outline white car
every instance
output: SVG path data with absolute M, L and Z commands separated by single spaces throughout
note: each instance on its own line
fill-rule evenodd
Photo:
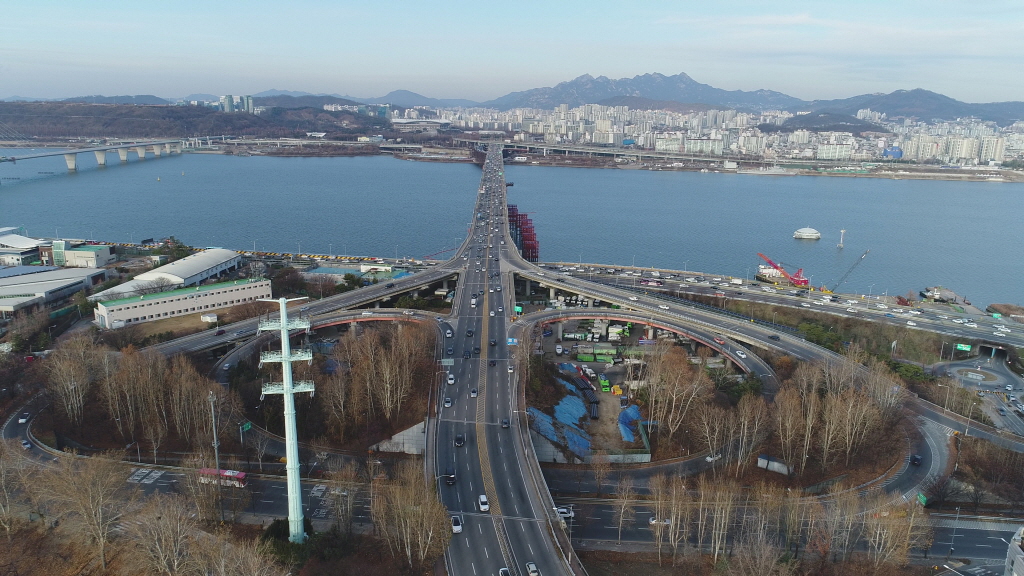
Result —
M 413 315 L 415 312 L 411 310 L 406 310 L 402 312 L 405 315 Z
M 806 307 L 810 308 L 811 306 L 811 304 L 807 303 L 802 303 L 801 305 L 802 307 Z
M 998 331 L 1004 333 L 1009 334 L 1011 331 L 1008 329 L 1004 327 L 1005 328 L 997 328 Z
M 735 353 L 736 355 L 737 356 L 742 359 L 746 359 L 747 357 L 747 355 L 742 351 L 737 350 Z
M 452 400 L 449 396 L 444 399 L 444 406 L 445 408 L 452 407 Z
M 562 518 L 574 518 L 574 512 L 571 508 L 563 507 L 559 507 L 555 509 L 558 516 Z
M 852 306 L 857 304 L 857 301 L 855 300 L 847 300 L 846 303 Z
M 652 526 L 658 524 L 667 526 L 671 525 L 671 520 L 669 519 L 658 520 L 657 517 L 650 517 L 648 523 Z
M 876 307 L 879 309 L 888 309 L 888 307 L 884 304 L 876 304 Z
M 995 331 L 997 332 L 993 332 L 993 335 L 998 336 L 1004 336 L 1007 334 L 1003 332 Z
M 452 533 L 457 534 L 462 533 L 463 527 L 461 519 L 457 516 L 451 516 Z
M 486 495 L 482 494 L 478 496 L 478 504 L 480 512 L 489 512 L 489 504 Z
M 846 311 L 852 313 L 856 313 L 856 310 L 853 308 L 847 308 Z
M 907 322 L 908 327 L 909 326 L 915 326 L 917 325 L 916 322 L 909 320 Z
M 949 319 L 949 317 L 945 315 L 938 315 L 937 318 L 945 320 L 945 319 Z
M 492 293 L 494 292 L 494 288 L 489 288 L 489 292 Z
M 29 413 L 24 413 L 19 417 L 18 422 L 20 424 L 26 424 L 30 416 Z
M 510 374 L 514 372 L 514 368 L 510 363 L 507 368 L 508 373 L 510 373 Z
M 709 455 L 705 457 L 705 461 L 709 463 L 714 462 L 722 458 L 722 454 L 720 453 L 716 453 L 712 454 L 709 454 Z
M 492 317 L 496 316 L 495 315 L 495 311 L 493 310 L 489 312 L 489 315 Z
M 1002 330 L 1006 329 L 1006 326 L 1001 324 L 997 324 L 993 325 L 993 327 L 998 330 Z
M 453 374 L 449 373 L 448 372 L 447 379 L 447 384 L 450 385 L 454 385 L 455 383 L 455 378 Z
M 955 318 L 951 320 L 953 323 L 962 324 L 966 321 L 964 319 L 956 318 Z
M 638 297 L 632 296 L 631 295 L 628 299 L 631 301 L 638 301 Z
M 967 322 L 964 324 L 966 327 L 973 328 L 978 328 L 978 326 L 976 323 L 972 322 Z
M 659 308 L 664 310 L 668 310 L 670 309 L 669 306 L 662 304 L 658 305 Z

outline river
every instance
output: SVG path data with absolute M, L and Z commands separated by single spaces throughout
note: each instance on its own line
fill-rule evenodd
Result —
M 1024 184 L 825 177 L 805 177 L 524 166 L 508 165 L 509 199 L 534 220 L 543 260 L 579 261 L 696 270 L 738 276 L 752 276 L 763 253 L 793 271 L 801 267 L 814 284 L 832 286 L 866 250 L 870 252 L 841 288 L 844 292 L 903 294 L 934 285 L 946 286 L 982 306 L 996 302 L 1023 303 L 1016 281 L 1024 271 L 1021 216 L 1024 205 Z M 97 167 L 92 154 L 79 155 L 79 172 L 68 174 L 62 156 L 0 165 L 0 226 L 23 226 L 29 235 L 130 242 L 173 235 L 191 245 L 284 252 L 388 256 L 443 257 L 465 236 L 481 171 L 474 165 L 400 161 L 389 157 L 317 158 L 238 157 L 195 153 L 137 162 L 133 153 L 127 165 L 120 165 L 115 154 L 108 155 L 108 167 Z M 814 227 L 823 233 L 819 241 L 793 240 L 794 229 Z M 846 230 L 844 249 L 837 248 L 841 228 Z M 0 155 L 26 154 L 23 150 L 0 150 Z

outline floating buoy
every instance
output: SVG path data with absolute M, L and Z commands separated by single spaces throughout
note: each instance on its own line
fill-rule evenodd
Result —
M 183 177 L 185 174 L 185 173 L 183 170 L 181 174 Z
M 160 177 L 157 177 L 157 181 L 160 181 Z

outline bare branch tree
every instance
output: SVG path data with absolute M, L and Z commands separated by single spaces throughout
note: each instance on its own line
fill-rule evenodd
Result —
M 21 454 L 22 450 L 15 444 L 14 440 L 0 438 L 0 526 L 5 532 L 9 543 L 13 534 L 24 522 L 24 516 L 22 512 L 25 507 L 21 495 L 24 489 L 22 481 L 24 477 L 24 468 L 29 464 Z
M 145 572 L 163 574 L 170 576 L 195 573 L 201 566 L 198 556 L 194 551 L 198 525 L 195 508 L 182 497 L 178 496 L 163 495 L 158 493 L 152 496 L 143 508 L 133 517 L 134 521 L 128 523 L 128 537 L 133 541 L 135 549 L 139 554 L 137 558 Z
M 628 476 L 621 476 L 617 484 L 615 494 L 615 500 L 613 512 L 615 521 L 618 528 L 618 541 L 621 542 L 622 528 L 632 522 L 634 514 L 637 495 L 634 486 L 632 477 Z
M 116 526 L 133 508 L 137 494 L 137 486 L 126 482 L 127 470 L 119 461 L 122 455 L 118 453 L 108 453 L 83 459 L 68 457 L 61 458 L 52 466 L 41 471 L 39 488 L 56 511 L 74 531 L 95 543 L 99 553 L 101 565 L 106 569 L 106 548 Z

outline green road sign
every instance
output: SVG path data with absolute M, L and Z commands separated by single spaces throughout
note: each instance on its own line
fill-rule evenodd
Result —
M 958 344 L 960 343 L 956 344 L 956 349 L 962 351 L 971 351 L 973 347 L 969 344 Z
M 454 359 L 448 358 L 446 358 L 441 360 L 441 365 L 444 366 L 453 366 L 454 364 Z
M 924 507 L 927 503 L 927 497 L 922 493 L 918 493 L 917 498 L 918 502 Z
M 518 313 L 522 313 L 523 311 L 523 310 L 522 306 L 516 305 L 514 309 L 515 312 Z
M 244 422 L 246 423 L 242 424 L 241 428 L 242 432 L 250 430 L 252 427 L 252 423 L 250 422 Z
M 999 313 L 993 313 L 992 316 L 994 319 L 998 319 L 1002 317 L 1003 316 Z

